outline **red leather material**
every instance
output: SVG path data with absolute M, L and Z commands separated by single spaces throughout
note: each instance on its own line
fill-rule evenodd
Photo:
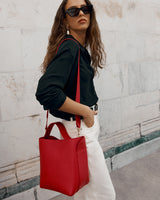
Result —
M 88 162 L 86 144 L 84 135 L 80 137 L 74 138 L 70 138 L 64 126 L 61 122 L 56 122 L 51 124 L 50 124 L 46 130 L 45 136 L 40 138 L 39 139 L 40 163 L 40 187 L 43 188 L 53 190 L 71 196 L 75 193 L 81 188 L 89 182 Z M 59 139 L 53 136 L 50 136 L 50 133 L 55 124 L 59 128 L 60 132 L 64 139 Z

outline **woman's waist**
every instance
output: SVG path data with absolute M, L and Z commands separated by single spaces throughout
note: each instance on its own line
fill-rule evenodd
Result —
M 74 114 L 72 114 L 65 112 L 53 109 L 50 109 L 50 114 L 51 114 L 56 117 L 59 118 L 69 121 L 75 121 L 76 119 Z M 95 111 L 99 110 L 98 109 L 98 103 L 97 102 L 93 104 L 90 104 L 93 106 L 89 106 L 90 108 L 91 109 Z M 80 116 L 81 119 L 84 119 L 82 118 L 84 117 Z M 84 105 L 86 105 L 85 103 Z
M 98 110 L 98 104 L 97 103 L 91 106 L 89 106 L 91 110 L 96 111 Z M 76 116 L 74 115 L 73 115 L 69 117 L 64 120 L 71 121 L 75 121 L 76 120 Z M 84 117 L 80 116 L 81 119 L 84 119 L 82 118 Z

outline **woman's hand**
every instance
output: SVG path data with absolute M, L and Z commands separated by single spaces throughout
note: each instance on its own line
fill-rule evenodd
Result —
M 62 108 L 59 108 L 60 111 L 67 112 L 75 115 L 79 115 L 83 117 L 83 120 L 87 127 L 92 127 L 94 123 L 94 114 L 95 116 L 98 112 L 99 111 L 94 111 L 90 109 L 90 107 L 76 102 L 68 97 L 66 97 L 66 99 L 64 103 L 61 107 Z
M 83 120 L 87 127 L 92 127 L 94 124 L 94 115 L 97 115 L 98 111 L 95 111 L 91 110 L 88 106 L 85 113 L 84 111 Z

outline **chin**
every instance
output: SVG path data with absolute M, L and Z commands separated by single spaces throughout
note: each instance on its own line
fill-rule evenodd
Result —
M 88 26 L 85 26 L 81 27 L 77 30 L 82 31 L 88 31 L 86 30 L 90 27 Z

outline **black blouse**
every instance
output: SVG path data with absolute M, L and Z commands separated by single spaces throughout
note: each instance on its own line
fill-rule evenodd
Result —
M 86 48 L 81 45 L 74 37 L 70 35 L 66 35 L 65 38 L 71 38 L 77 41 L 78 45 L 74 40 L 67 40 L 62 43 L 59 48 L 57 53 L 52 60 L 48 66 L 46 71 L 40 79 L 38 83 L 36 94 L 37 99 L 44 108 L 44 110 L 49 110 L 52 115 L 64 119 L 69 120 L 70 116 L 71 117 L 75 115 L 64 112 L 58 110 L 63 104 L 67 96 L 75 101 L 76 91 L 77 77 L 78 61 L 79 45 L 80 47 L 80 103 L 89 106 L 91 106 L 98 102 L 98 97 L 96 93 L 93 81 L 94 75 L 94 69 L 90 66 L 91 60 L 89 53 Z

